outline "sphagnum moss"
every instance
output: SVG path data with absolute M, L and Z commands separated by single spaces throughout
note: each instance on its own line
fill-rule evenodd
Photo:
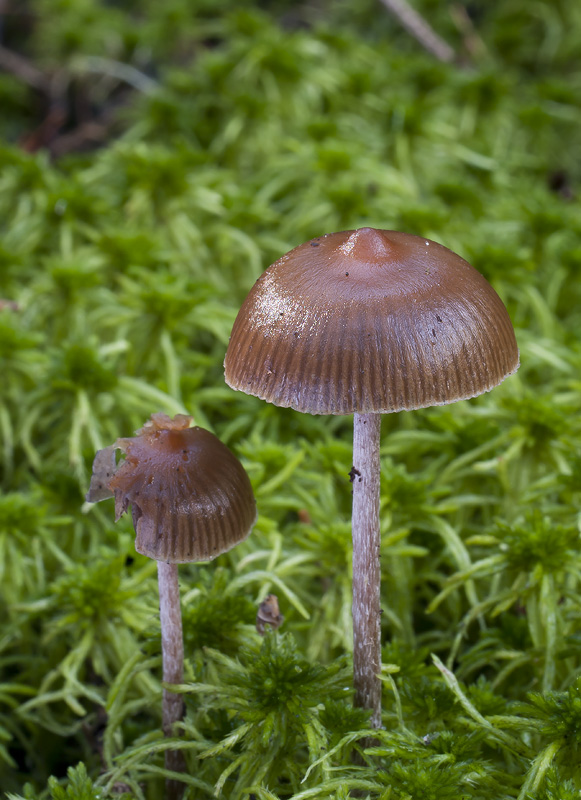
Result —
M 221 366 L 236 308 L 265 265 L 318 232 L 367 226 L 400 229 L 444 242 L 475 266 L 506 300 L 517 330 L 523 363 L 512 384 L 477 402 L 385 419 L 380 451 L 385 489 L 382 499 L 382 620 L 385 730 L 367 769 L 350 764 L 350 753 L 365 736 L 365 723 L 342 697 L 307 709 L 318 720 L 329 749 L 313 760 L 306 735 L 297 733 L 292 784 L 277 770 L 246 791 L 261 799 L 345 797 L 356 789 L 366 797 L 402 800 L 429 790 L 487 800 L 570 800 L 581 791 L 570 694 L 581 665 L 575 531 L 579 528 L 581 266 L 578 153 L 578 7 L 574 1 L 471 3 L 463 10 L 417 0 L 413 4 L 462 56 L 462 65 L 437 65 L 377 3 L 333 3 L 316 10 L 283 2 L 258 11 L 254 3 L 115 3 L 30 0 L 26 13 L 6 15 L 2 43 L 44 72 L 56 98 L 22 85 L 22 75 L 2 75 L 0 167 L 0 482 L 10 513 L 0 533 L 0 791 L 31 798 L 99 796 L 162 800 L 164 742 L 143 740 L 159 723 L 150 698 L 159 690 L 153 574 L 131 551 L 128 525 L 110 526 L 110 512 L 80 513 L 93 452 L 123 430 L 135 430 L 154 407 L 175 415 L 186 407 L 243 455 L 264 510 L 253 541 L 221 561 L 233 581 L 232 596 L 248 609 L 274 590 L 301 660 L 333 669 L 350 644 L 348 477 L 342 468 L 349 427 L 339 420 L 313 421 L 234 395 L 223 386 Z M 185 776 L 191 797 L 209 797 L 228 764 L 242 758 L 220 793 L 228 800 L 241 773 L 258 775 L 264 764 L 250 759 L 245 738 L 215 759 L 196 756 L 225 743 L 240 723 L 227 707 L 205 708 L 198 692 L 189 698 L 183 746 L 196 774 Z M 228 658 L 251 667 L 238 648 L 258 648 L 246 622 L 228 632 L 224 615 L 229 603 L 199 602 L 191 595 L 200 630 L 222 632 Z M 197 680 L 219 688 L 222 666 L 194 640 L 189 653 Z M 199 568 L 184 568 L 184 597 L 200 588 L 216 599 L 222 584 L 199 580 Z M 453 670 L 463 704 L 428 660 L 432 651 Z M 82 626 L 76 613 L 90 585 L 103 601 Z M 99 149 L 56 157 L 85 136 L 99 129 Z M 61 131 L 43 122 L 49 106 L 69 114 Z M 538 530 L 525 513 L 534 508 L 544 521 Z M 548 566 L 557 553 L 567 561 L 562 571 Z M 550 704 L 538 714 L 540 695 Z

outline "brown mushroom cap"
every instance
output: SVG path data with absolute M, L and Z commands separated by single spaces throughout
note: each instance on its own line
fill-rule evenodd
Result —
M 364 228 L 325 235 L 294 248 L 267 269 L 252 288 L 235 321 L 225 360 L 225 377 L 227 385 L 275 404 L 313 414 L 382 413 L 444 404 L 476 396 L 491 389 L 519 367 L 519 355 L 514 333 L 506 308 L 490 284 L 460 256 L 431 240 L 399 232 Z
M 94 502 L 115 494 L 116 520 L 131 506 L 136 535 L 135 550 L 153 559 L 174 563 L 210 560 L 232 548 L 248 536 L 256 520 L 256 505 L 249 478 L 239 461 L 219 439 L 208 431 L 198 427 L 189 428 L 191 417 L 177 415 L 173 420 L 164 414 L 154 414 L 149 422 L 132 438 L 120 439 L 111 447 L 99 452 L 96 457 L 88 500 Z M 121 449 L 126 455 L 125 460 L 115 467 L 114 449 Z

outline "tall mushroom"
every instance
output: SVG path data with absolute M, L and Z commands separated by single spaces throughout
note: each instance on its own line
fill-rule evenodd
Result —
M 325 235 L 298 246 L 269 267 L 252 288 L 235 321 L 225 359 L 225 379 L 229 386 L 278 405 L 311 414 L 354 414 L 353 481 L 353 602 L 355 703 L 372 711 L 371 722 L 375 728 L 381 725 L 380 645 L 379 480 L 380 414 L 449 403 L 476 396 L 493 388 L 518 368 L 519 354 L 512 326 L 504 304 L 486 280 L 460 256 L 431 240 L 399 232 L 364 228 Z
M 229 550 L 248 536 L 256 520 L 256 504 L 248 476 L 239 461 L 218 438 L 205 429 L 190 426 L 192 419 L 184 414 L 172 418 L 157 412 L 133 438 L 123 438 L 96 454 L 87 501 L 94 502 L 115 496 L 116 522 L 131 504 L 137 552 L 157 560 L 160 603 L 160 613 L 164 682 L 172 684 L 182 684 L 184 653 L 177 564 L 210 560 Z M 164 690 L 162 719 L 165 736 L 172 736 L 174 724 L 184 716 L 183 696 Z M 166 769 L 178 772 L 186 771 L 181 751 L 166 751 Z M 171 800 L 181 797 L 181 783 L 168 780 L 167 797 Z M 125 459 L 116 465 L 116 449 L 125 453 Z

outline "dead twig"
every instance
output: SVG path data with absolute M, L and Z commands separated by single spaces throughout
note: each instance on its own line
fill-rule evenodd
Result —
M 7 310 L 16 311 L 20 311 L 20 305 L 15 301 L 0 298 L 0 311 Z
M 450 63 L 456 59 L 455 51 L 438 35 L 424 18 L 404 0 L 380 0 L 390 12 L 394 14 L 402 25 L 422 46 L 428 52 L 443 62 Z
M 92 73 L 109 77 L 117 81 L 122 82 L 145 94 L 151 94 L 159 89 L 159 84 L 154 80 L 133 66 L 116 60 L 93 56 L 82 56 L 72 61 L 70 65 L 71 72 L 81 74 Z
M 113 118 L 106 117 L 83 123 L 69 133 L 58 136 L 53 140 L 50 146 L 50 151 L 52 156 L 57 159 L 72 152 L 80 152 L 89 147 L 100 144 L 106 140 L 109 135 L 114 122 Z
M 94 114 L 89 105 L 86 93 L 78 89 L 76 82 L 91 74 L 102 76 L 109 81 L 108 94 L 119 93 L 119 84 L 125 84 L 131 89 L 150 95 L 159 89 L 159 83 L 131 65 L 109 59 L 87 56 L 74 59 L 64 68 L 45 73 L 25 58 L 0 44 L 0 69 L 9 73 L 40 94 L 41 121 L 34 129 L 21 137 L 20 144 L 26 152 L 35 152 L 41 149 L 48 149 L 53 159 L 100 144 L 110 135 L 115 121 L 112 111 L 116 106 L 115 101 L 107 103 L 101 114 Z M 0 0 L 0 11 L 4 1 Z
M 1 45 L 0 46 L 0 68 L 18 78 L 23 82 L 35 89 L 45 93 L 49 91 L 50 87 L 50 81 L 45 74 L 26 59 Z
M 450 6 L 450 14 L 452 19 L 462 36 L 464 48 L 467 54 L 473 59 L 477 61 L 486 58 L 489 54 L 484 42 L 478 33 L 465 7 L 460 4 Z

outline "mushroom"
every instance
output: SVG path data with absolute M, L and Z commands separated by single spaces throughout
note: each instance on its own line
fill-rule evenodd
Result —
M 280 612 L 278 597 L 273 594 L 269 594 L 260 604 L 256 619 L 256 629 L 260 635 L 264 635 L 266 631 L 267 624 L 271 630 L 276 630 L 280 627 L 284 620 L 284 616 Z
M 158 572 L 163 668 L 163 680 L 170 684 L 182 684 L 184 654 L 177 565 L 181 563 L 210 560 L 229 550 L 248 536 L 256 520 L 257 510 L 249 478 L 239 461 L 217 437 L 205 429 L 190 426 L 192 417 L 177 414 L 173 419 L 162 413 L 155 413 L 134 438 L 123 438 L 96 454 L 87 501 L 96 502 L 114 496 L 116 521 L 132 506 L 132 517 L 136 535 L 135 547 L 138 552 L 158 561 Z M 166 736 L 172 736 L 173 725 L 183 717 L 184 709 L 183 695 L 163 690 L 162 727 Z M 166 768 L 178 772 L 186 771 L 181 751 L 166 751 Z M 168 798 L 178 798 L 182 793 L 177 781 L 168 781 Z M 118 449 L 125 453 L 125 459 L 117 465 L 115 453 Z
M 380 414 L 456 402 L 490 390 L 518 368 L 519 356 L 513 328 L 503 303 L 488 282 L 461 257 L 441 245 L 424 238 L 400 232 L 363 228 L 324 235 L 296 247 L 268 268 L 253 286 L 235 321 L 225 359 L 225 380 L 231 387 L 281 406 L 312 414 L 354 414 L 353 464 L 350 475 L 353 486 L 353 601 L 355 702 L 372 711 L 371 725 L 381 726 L 381 684 L 378 676 L 381 666 L 379 528 Z

